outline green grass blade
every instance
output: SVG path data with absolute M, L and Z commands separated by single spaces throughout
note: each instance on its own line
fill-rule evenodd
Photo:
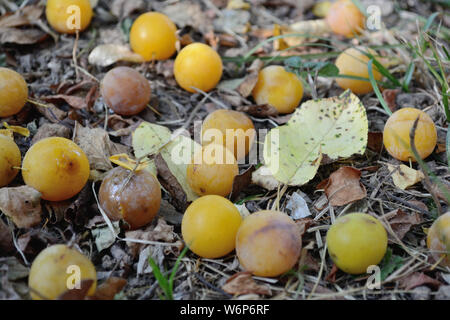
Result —
M 435 19 L 439 14 L 439 12 L 436 12 L 432 14 L 427 20 L 425 24 L 424 29 L 423 31 L 426 32 L 429 30 L 433 23 Z
M 411 62 L 408 67 L 407 71 L 406 71 L 402 85 L 402 87 L 405 92 L 409 92 L 409 86 L 413 75 L 415 70 L 415 66 L 414 62 Z
M 382 105 L 384 109 L 387 113 L 388 115 L 392 115 L 392 112 L 388 106 L 381 93 L 379 89 L 376 81 L 373 74 L 373 60 L 371 59 L 368 64 L 368 66 L 369 78 L 375 93 L 377 97 Z
M 159 285 L 163 291 L 167 300 L 173 300 L 173 297 L 171 289 L 168 281 L 166 277 L 163 275 L 155 261 L 150 257 L 148 261 L 153 271 L 153 273 Z
M 175 276 L 177 272 L 182 259 L 185 256 L 189 249 L 190 248 L 186 245 L 182 252 L 180 254 L 176 261 L 168 281 L 171 294 L 172 292 L 173 294 L 173 285 Z
M 368 57 L 373 61 L 373 63 L 379 72 L 387 78 L 397 87 L 402 87 L 401 83 L 390 73 L 388 69 L 387 69 L 377 60 L 375 56 L 373 56 L 370 52 L 366 52 L 362 50 L 359 51 L 361 52 Z

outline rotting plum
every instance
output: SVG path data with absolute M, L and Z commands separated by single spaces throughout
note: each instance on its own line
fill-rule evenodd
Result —
M 128 178 L 132 172 L 121 167 L 116 167 L 109 172 L 104 179 L 101 185 L 99 193 L 99 203 L 109 218 L 115 221 L 122 219 L 129 225 L 130 229 L 134 230 L 149 224 L 155 217 L 160 209 L 161 197 L 161 188 L 157 179 L 149 172 L 145 170 L 140 170 L 132 174 L 131 179 Z
M 124 116 L 130 116 L 138 114 L 144 110 L 150 101 L 151 97 L 151 88 L 147 79 L 137 71 L 128 67 L 116 67 L 108 72 L 101 83 L 101 93 L 107 105 L 117 114 Z

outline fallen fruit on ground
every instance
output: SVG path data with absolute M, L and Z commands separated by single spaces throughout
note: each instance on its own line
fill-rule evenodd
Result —
M 221 58 L 216 51 L 206 44 L 200 43 L 192 43 L 181 50 L 176 59 L 174 65 L 174 72 L 175 78 L 180 87 L 189 92 L 195 93 L 199 89 L 205 92 L 207 92 L 215 88 L 222 76 L 223 66 Z
M 427 158 L 433 151 L 437 143 L 437 133 L 435 125 L 432 119 L 424 112 L 418 109 L 412 108 L 403 108 L 391 115 L 384 127 L 383 138 L 384 146 L 391 156 L 401 161 L 409 161 L 409 159 L 416 161 L 411 149 L 410 140 L 410 132 L 417 117 L 420 117 L 416 131 L 414 141 L 417 151 L 422 159 Z
M 9 117 L 14 115 L 20 112 L 25 105 L 27 101 L 28 97 L 28 89 L 27 84 L 24 79 L 20 74 L 13 70 L 6 68 L 0 67 L 0 118 Z
M 236 234 L 242 221 L 239 211 L 232 202 L 222 197 L 213 195 L 208 195 L 195 200 L 188 208 L 183 216 L 182 225 L 182 235 L 185 242 L 194 253 L 204 258 L 210 258 L 210 259 L 222 257 L 233 251 L 235 247 Z
M 357 48 L 349 48 L 347 49 L 339 55 L 335 63 L 339 70 L 341 75 L 360 77 L 362 78 L 369 79 L 368 63 L 371 59 L 362 52 L 371 53 L 374 57 L 376 54 L 374 51 L 363 47 Z M 343 89 L 349 89 L 356 94 L 366 94 L 372 92 L 373 88 L 369 80 L 362 80 L 343 78 L 336 78 L 337 84 Z M 374 78 L 378 81 L 382 79 L 382 74 L 373 66 L 373 72 Z
M 87 182 L 90 174 L 90 170 L 88 158 L 80 147 L 70 140 L 64 138 L 54 137 L 41 140 L 32 146 L 26 154 L 23 161 L 22 172 L 23 178 L 26 184 L 36 189 L 42 194 L 43 199 L 51 201 L 62 201 L 72 198 L 80 192 Z
M 130 229 L 135 230 L 150 223 L 155 217 L 160 209 L 161 197 L 161 188 L 159 182 L 152 174 L 145 170 L 134 172 L 129 180 L 131 171 L 120 167 L 116 167 L 109 172 L 102 182 L 99 193 L 99 201 L 102 208 L 111 220 L 116 221 L 122 219 L 130 226 Z
M 382 261 L 387 249 L 387 232 L 379 220 L 367 214 L 361 213 L 352 213 L 338 218 L 328 231 L 327 236 L 328 250 L 331 258 L 338 268 L 347 273 L 352 274 L 361 274 L 366 273 L 369 266 L 376 265 Z
M 142 56 L 146 61 L 157 60 L 164 60 L 170 58 L 175 53 L 176 49 L 177 35 L 176 36 L 177 29 L 175 24 L 164 14 L 156 12 L 148 12 L 138 17 L 136 21 L 133 24 L 130 31 L 130 43 L 132 50 Z
M 79 31 L 85 30 L 89 25 L 93 16 L 93 10 L 89 0 L 48 0 L 46 7 L 46 16 L 48 22 L 53 29 L 60 33 L 73 34 Z
M 303 85 L 300 79 L 293 73 L 287 71 L 281 66 L 269 66 L 260 71 L 257 83 L 252 93 L 257 104 L 261 105 L 268 104 L 274 107 L 279 113 L 284 114 L 292 113 L 299 105 L 303 97 Z
M 150 101 L 151 95 L 151 88 L 147 79 L 137 71 L 128 67 L 116 67 L 108 72 L 101 83 L 101 93 L 107 105 L 117 114 L 124 116 L 130 116 L 135 115 L 143 111 Z
M 450 267 L 450 212 L 447 212 L 439 217 L 433 224 L 428 231 L 427 240 L 427 246 L 432 252 L 433 257 L 436 261 L 440 261 L 440 265 L 443 267 Z
M 232 152 L 222 145 L 216 144 L 209 144 L 200 151 L 195 154 L 191 163 L 187 168 L 187 179 L 188 183 L 194 192 L 201 196 L 208 195 L 217 195 L 225 197 L 231 193 L 233 185 L 234 177 L 239 174 L 239 170 L 237 162 Z
M 236 239 L 236 253 L 243 268 L 257 276 L 266 277 L 275 277 L 283 274 L 293 268 L 298 261 L 302 246 L 302 240 L 299 229 L 292 219 L 284 213 L 275 211 L 260 211 L 245 218 L 238 232 Z
M 354 3 L 350 0 L 339 0 L 332 4 L 328 10 L 325 18 L 326 22 L 335 34 L 342 35 L 351 38 L 361 33 L 364 28 L 365 18 L 363 14 Z
M 14 140 L 9 137 L 0 134 L 0 188 L 6 186 L 14 180 L 18 173 L 21 163 L 21 153 L 17 145 Z
M 94 282 L 88 292 L 88 296 L 92 296 L 95 292 L 96 288 L 97 276 L 95 268 L 91 261 L 84 255 L 78 251 L 66 245 L 53 245 L 40 252 L 33 262 L 30 270 L 28 284 L 30 290 L 30 294 L 33 300 L 55 300 L 62 294 L 75 287 L 77 279 L 81 281 L 86 280 L 93 280 Z M 71 288 L 68 286 L 74 286 Z
M 234 153 L 235 158 L 239 160 L 245 157 L 249 152 L 254 139 L 256 135 L 255 127 L 251 119 L 244 113 L 232 110 L 222 110 L 224 109 L 215 111 L 206 117 L 203 123 L 202 130 L 202 144 L 205 145 L 212 143 L 222 144 Z

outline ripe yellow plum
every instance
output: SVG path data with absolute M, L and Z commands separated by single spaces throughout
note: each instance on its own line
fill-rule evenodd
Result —
M 174 65 L 174 72 L 175 78 L 180 87 L 189 92 L 195 93 L 197 89 L 207 92 L 215 88 L 222 76 L 223 70 L 222 60 L 216 51 L 209 46 L 202 43 L 192 43 L 181 50 L 176 59 Z
M 362 52 L 366 52 L 375 56 L 376 52 L 367 48 L 360 47 L 358 48 L 349 48 L 339 55 L 335 63 L 340 72 L 340 75 L 353 76 L 369 79 L 368 62 L 371 59 Z M 373 88 L 369 80 L 361 80 L 345 78 L 336 78 L 337 85 L 343 89 L 349 89 L 356 94 L 366 94 L 372 92 Z M 378 81 L 382 79 L 382 74 L 373 66 L 372 70 L 373 70 L 374 79 Z
M 147 61 L 156 60 L 164 60 L 170 58 L 175 53 L 176 49 L 177 35 L 176 36 L 177 29 L 174 23 L 164 14 L 156 12 L 148 12 L 138 17 L 138 19 L 134 22 L 130 31 L 130 43 L 132 50 L 140 55 Z
M 222 145 L 216 144 L 213 143 L 201 148 L 203 149 L 194 155 L 192 163 L 187 166 L 187 181 L 194 192 L 201 196 L 208 195 L 217 195 L 225 197 L 231 193 L 235 176 L 239 174 L 239 170 L 237 162 L 232 152 Z
M 439 217 L 433 224 L 428 231 L 427 240 L 427 246 L 432 252 L 433 257 L 437 261 L 441 260 L 440 265 L 444 267 L 450 267 L 450 212 L 447 212 Z
M 303 85 L 300 79 L 293 73 L 287 71 L 281 66 L 269 66 L 260 71 L 257 84 L 253 90 L 252 94 L 257 104 L 263 105 L 264 104 L 268 104 L 272 106 L 281 114 L 288 114 L 293 112 L 299 105 L 303 97 Z
M 222 110 L 224 109 L 215 111 L 206 117 L 202 126 L 202 144 L 205 145 L 212 143 L 222 144 L 234 153 L 235 158 L 239 160 L 245 157 L 249 152 L 256 134 L 254 125 L 251 119 L 246 115 L 244 113 L 231 110 Z
M 14 140 L 9 137 L 0 134 L 0 188 L 6 186 L 14 180 L 18 173 L 21 163 L 21 153 L 17 145 Z
M 32 187 L 41 193 L 43 199 L 51 201 L 61 201 L 69 199 L 78 194 L 83 188 L 87 182 L 90 174 L 90 170 L 88 158 L 80 147 L 70 140 L 58 137 L 51 137 L 39 141 L 30 148 L 26 154 L 23 161 L 22 174 L 24 180 L 27 185 Z
M 275 277 L 283 274 L 293 268 L 298 261 L 301 252 L 302 242 L 300 231 L 292 219 L 282 212 L 272 211 L 260 211 L 245 218 L 238 232 L 236 239 L 236 252 L 240 262 L 244 269 L 251 272 L 256 276 L 269 277 Z
M 90 25 L 93 15 L 93 10 L 89 0 L 47 0 L 46 13 L 47 21 L 53 29 L 60 33 L 73 34 L 77 31 L 83 31 Z
M 365 18 L 363 14 L 354 3 L 350 0 L 339 0 L 332 4 L 327 13 L 325 19 L 327 23 L 333 32 L 333 33 L 351 38 L 361 33 L 364 28 L 365 22 Z
M 380 221 L 370 215 L 362 213 L 352 213 L 338 218 L 328 231 L 327 236 L 328 250 L 331 258 L 338 268 L 347 273 L 352 274 L 361 274 L 366 273 L 368 267 L 380 263 L 386 253 L 388 240 L 387 233 Z
M 407 161 L 410 159 L 416 161 L 411 149 L 410 140 L 410 132 L 417 117 L 420 116 L 414 140 L 415 145 L 421 158 L 424 159 L 432 153 L 437 143 L 437 133 L 435 125 L 432 119 L 424 112 L 418 109 L 412 108 L 402 108 L 394 113 L 386 122 L 383 134 L 383 138 L 384 146 L 391 156 L 401 161 Z
M 120 115 L 127 116 L 135 115 L 144 110 L 150 101 L 151 97 L 151 88 L 148 80 L 136 70 L 128 67 L 116 67 L 108 72 L 105 76 L 101 84 L 101 93 L 107 105 L 116 113 Z
M 0 67 L 0 118 L 12 116 L 20 112 L 25 105 L 27 101 L 28 97 L 28 89 L 27 84 L 22 76 L 18 73 L 10 69 Z
M 110 219 L 114 221 L 122 219 L 127 223 L 133 231 L 148 224 L 155 218 L 160 208 L 161 198 L 161 188 L 159 182 L 152 174 L 145 170 L 141 170 L 134 173 L 129 181 L 128 178 L 131 172 L 121 167 L 116 167 L 110 171 L 102 182 L 99 193 L 99 201 L 101 206 Z
M 96 291 L 97 276 L 95 268 L 91 261 L 88 258 L 78 251 L 65 245 L 53 245 L 40 252 L 33 262 L 30 271 L 28 284 L 30 289 L 30 293 L 33 300 L 40 300 L 44 299 L 55 300 L 62 294 L 69 290 L 68 284 L 72 285 L 73 283 L 69 277 L 73 277 L 75 272 L 79 271 L 80 281 L 91 280 L 94 282 L 88 292 L 88 296 L 92 296 Z
M 193 202 L 188 208 L 183 216 L 182 225 L 182 234 L 183 238 L 186 243 L 194 253 L 201 257 L 208 258 L 218 258 L 226 255 L 234 250 L 235 244 L 236 234 L 242 221 L 240 214 L 236 207 L 228 200 L 222 197 L 213 195 L 209 195 L 200 198 Z

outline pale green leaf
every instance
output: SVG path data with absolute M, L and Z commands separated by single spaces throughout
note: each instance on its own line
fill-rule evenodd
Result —
M 366 112 L 358 97 L 347 91 L 339 97 L 317 100 L 312 100 L 305 103 L 298 109 L 286 125 L 274 129 L 267 135 L 264 147 L 264 158 L 266 165 L 278 181 L 290 185 L 302 185 L 313 179 L 317 172 L 324 154 L 333 159 L 349 157 L 355 154 L 364 154 L 367 145 L 368 133 L 368 122 Z

